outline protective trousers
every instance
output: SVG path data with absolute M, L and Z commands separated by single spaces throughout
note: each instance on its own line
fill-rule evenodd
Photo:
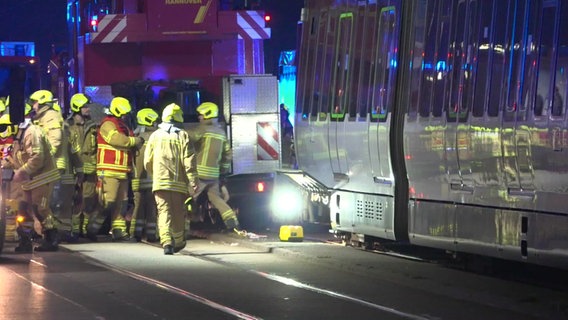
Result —
M 41 245 L 35 248 L 36 251 L 55 251 L 58 249 L 57 226 L 50 207 L 50 202 L 54 186 L 53 183 L 48 183 L 26 191 L 24 193 L 25 210 L 28 212 L 27 217 L 29 220 L 29 212 L 31 211 L 36 220 L 41 224 L 43 239 Z M 27 232 L 23 232 L 20 236 L 27 236 Z M 25 218 L 23 225 L 27 222 Z M 17 247 L 15 251 L 19 251 Z
M 54 190 L 52 196 L 51 208 L 54 216 L 59 222 L 59 226 L 58 227 L 59 231 L 63 232 L 65 237 L 71 236 L 72 228 L 72 217 L 73 201 L 69 200 L 69 195 L 73 195 L 75 186 L 73 180 L 69 181 L 62 181 L 55 182 L 54 186 Z
M 102 213 L 95 212 L 96 215 L 89 218 L 89 223 L 87 232 L 90 239 L 95 240 L 93 236 L 98 233 L 106 217 L 110 215 L 111 221 L 111 229 L 115 234 L 115 230 L 123 235 L 127 235 L 126 221 L 122 213 L 122 204 L 127 197 L 128 187 L 128 180 L 120 179 L 109 177 L 98 177 L 97 187 L 98 189 L 99 201 L 102 207 Z
M 232 209 L 221 196 L 219 182 L 218 180 L 204 180 L 200 179 L 198 191 L 202 192 L 206 189 L 209 201 L 214 208 L 218 210 L 220 214 L 223 221 L 228 229 L 239 228 L 239 223 L 236 214 Z M 198 198 L 199 194 L 194 196 L 194 200 Z
M 78 209 L 74 211 L 72 218 L 72 232 L 75 234 L 87 235 L 87 226 L 91 217 L 95 218 L 100 215 L 100 210 L 97 191 L 96 193 L 97 178 L 96 174 L 86 174 L 81 185 L 81 203 Z M 104 223 L 104 220 L 99 223 Z
M 157 240 L 157 222 L 156 203 L 151 189 L 145 189 L 147 190 L 133 191 L 134 199 L 134 208 L 131 221 L 130 230 L 130 235 L 135 237 L 139 242 L 142 238 L 144 233 L 148 241 L 152 242 Z
M 184 225 L 185 227 L 185 218 L 187 211 L 184 203 L 188 196 L 187 194 L 180 193 L 174 191 L 159 190 L 154 191 L 154 195 L 157 208 L 159 237 L 162 248 L 169 244 L 174 248 L 174 252 L 178 252 L 184 248 L 186 244 Z

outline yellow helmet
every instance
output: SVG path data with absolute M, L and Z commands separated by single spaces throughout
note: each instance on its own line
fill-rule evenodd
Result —
M 209 102 L 204 102 L 197 107 L 196 111 L 206 119 L 217 118 L 218 116 L 218 107 L 215 103 Z
M 180 106 L 174 103 L 171 103 L 165 107 L 162 113 L 162 121 L 165 122 L 172 122 L 172 121 L 176 122 L 183 123 L 183 112 Z
M 7 97 L 5 101 L 3 98 L 0 98 L 0 113 L 3 113 L 7 109 L 9 101 L 9 96 L 8 99 Z
M 61 113 L 62 111 L 61 107 L 56 100 L 55 102 L 54 100 L 52 108 L 56 111 L 57 111 Z
M 40 105 L 54 101 L 53 100 L 53 95 L 50 91 L 46 90 L 38 90 L 31 95 L 29 99 L 35 102 L 38 102 Z
M 32 110 L 32 107 L 30 103 L 28 102 L 26 102 L 25 105 L 25 110 L 24 115 L 27 116 L 29 115 Z
M 158 113 L 152 109 L 150 108 L 146 108 L 139 110 L 137 113 L 137 123 L 140 125 L 148 126 L 149 127 L 153 126 L 159 117 Z
M 70 108 L 72 112 L 79 113 L 82 107 L 83 107 L 87 104 L 91 103 L 91 101 L 90 97 L 82 93 L 76 93 L 71 97 L 70 102 Z
M 122 97 L 116 97 L 111 100 L 111 101 L 109 109 L 110 113 L 116 117 L 119 118 L 131 112 L 132 109 L 129 101 L 126 99 Z
M 18 130 L 18 126 L 16 126 L 11 123 L 10 116 L 9 114 L 5 114 L 0 117 L 0 128 L 5 130 L 0 132 L 0 137 L 5 139 L 6 138 L 10 136 L 16 135 L 16 134 Z

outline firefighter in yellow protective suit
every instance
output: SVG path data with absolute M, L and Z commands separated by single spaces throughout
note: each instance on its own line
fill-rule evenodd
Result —
M 47 90 L 38 90 L 31 95 L 30 99 L 37 102 L 32 106 L 35 112 L 33 122 L 41 128 L 49 143 L 50 147 L 50 153 L 54 156 L 57 168 L 61 176 L 61 180 L 55 184 L 51 202 L 52 206 L 52 212 L 59 222 L 59 235 L 61 240 L 71 242 L 75 241 L 71 234 L 72 202 L 66 196 L 73 194 L 76 183 L 75 173 L 82 175 L 83 170 L 82 163 L 78 153 L 78 146 L 69 144 L 69 133 L 68 128 L 65 124 L 61 113 L 61 109 L 57 103 L 53 98 L 53 94 Z
M 34 228 L 34 218 L 38 220 L 41 225 L 43 236 L 42 243 L 34 250 L 39 251 L 58 251 L 58 242 L 56 222 L 50 207 L 50 203 L 54 185 L 60 178 L 59 172 L 56 167 L 54 157 L 49 153 L 50 146 L 41 129 L 32 123 L 31 116 L 32 107 L 27 104 L 25 112 L 26 118 L 24 122 L 19 125 L 18 131 L 14 140 L 12 153 L 2 164 L 3 169 L 14 169 L 13 182 L 20 185 L 16 190 L 12 184 L 12 194 L 21 192 L 19 197 L 20 202 L 18 210 L 19 220 L 17 230 L 19 237 L 19 243 L 15 251 L 21 253 L 32 252 L 31 236 Z M 36 105 L 40 102 L 35 100 L 30 100 L 30 105 Z
M 162 115 L 162 122 L 154 133 L 149 137 L 144 156 L 144 166 L 153 179 L 152 190 L 154 194 L 157 207 L 159 238 L 165 254 L 170 255 L 183 249 L 186 245 L 185 230 L 185 218 L 187 211 L 185 200 L 194 194 L 198 184 L 194 150 L 187 132 L 182 129 L 183 115 L 181 108 L 177 105 L 172 103 L 164 108 Z
M 16 192 L 10 192 L 11 183 L 7 181 L 5 187 L 2 183 L 3 190 L 2 201 L 5 201 L 6 209 L 6 230 L 5 241 L 13 241 L 17 239 L 16 232 L 16 224 L 17 202 L 16 198 L 17 194 Z M 3 161 L 7 159 L 12 153 L 12 149 L 14 137 L 17 134 L 18 126 L 12 125 L 9 114 L 5 113 L 0 116 L 0 159 Z M 14 186 L 12 187 L 19 188 L 18 186 Z M 21 194 L 19 198 L 23 198 Z M 0 112 L 5 112 L 5 109 Z M 5 169 L 11 171 L 11 169 Z M 0 109 L 2 109 L 1 104 Z
M 74 238 L 87 235 L 87 227 L 90 216 L 95 217 L 99 215 L 100 207 L 96 191 L 97 179 L 96 167 L 97 155 L 97 132 L 98 128 L 95 122 L 91 118 L 89 105 L 91 101 L 90 97 L 82 93 L 78 93 L 71 96 L 70 103 L 71 117 L 66 120 L 70 133 L 69 138 L 70 144 L 78 146 L 79 152 L 83 165 L 83 176 L 81 180 L 81 175 L 77 176 L 78 184 L 74 196 L 74 204 L 76 207 L 72 216 L 72 233 Z
M 102 206 L 102 216 L 90 217 L 87 229 L 87 236 L 94 241 L 106 216 L 111 216 L 112 241 L 130 241 L 125 218 L 122 214 L 122 206 L 128 194 L 128 177 L 131 172 L 134 152 L 142 146 L 145 141 L 140 137 L 135 137 L 126 120 L 132 109 L 128 100 L 122 97 L 114 97 L 111 102 L 108 110 L 109 114 L 102 120 L 97 136 L 97 169 L 99 194 Z
M 214 208 L 218 210 L 228 230 L 233 230 L 239 233 L 239 222 L 235 212 L 226 202 L 221 195 L 219 181 L 220 175 L 228 173 L 230 168 L 231 153 L 230 146 L 225 131 L 217 125 L 217 120 L 219 111 L 217 105 L 211 102 L 206 102 L 197 107 L 197 111 L 199 115 L 200 125 L 190 133 L 193 141 L 195 141 L 197 169 L 199 180 L 199 188 L 200 192 L 207 192 L 208 199 Z
M 134 199 L 134 207 L 130 227 L 130 235 L 137 241 L 141 241 L 144 234 L 148 242 L 156 242 L 158 238 L 157 233 L 157 220 L 156 205 L 152 191 L 152 178 L 144 167 L 144 154 L 146 143 L 137 151 L 135 161 L 134 170 L 131 183 Z M 135 131 L 135 135 L 142 137 L 147 142 L 149 138 L 156 129 L 158 122 L 159 116 L 157 112 L 150 108 L 144 108 L 137 112 L 137 122 L 138 126 Z

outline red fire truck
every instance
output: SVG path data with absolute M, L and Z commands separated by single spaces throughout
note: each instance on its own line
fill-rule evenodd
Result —
M 240 209 L 240 221 L 246 225 L 268 224 L 268 205 L 275 170 L 281 168 L 280 117 L 278 103 L 278 83 L 275 76 L 265 74 L 263 41 L 270 38 L 271 30 L 265 26 L 264 12 L 247 0 L 242 4 L 227 0 L 169 0 L 151 1 L 129 0 L 68 0 L 69 29 L 72 40 L 69 53 L 67 95 L 82 91 L 91 96 L 95 102 L 106 106 L 114 96 L 123 96 L 129 99 L 137 109 L 151 107 L 160 112 L 165 105 L 176 101 L 183 109 L 188 127 L 197 122 L 196 106 L 201 102 L 209 100 L 218 104 L 224 117 L 220 121 L 225 125 L 233 148 L 232 174 L 228 180 L 228 188 L 231 195 L 231 205 Z M 70 97 L 59 97 L 63 108 Z

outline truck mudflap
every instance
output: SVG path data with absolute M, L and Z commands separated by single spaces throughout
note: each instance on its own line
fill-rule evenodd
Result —
M 330 224 L 330 219 L 329 208 L 330 192 L 324 185 L 304 172 L 296 170 L 278 170 L 275 174 L 274 189 L 272 193 L 271 208 L 274 222 L 281 224 L 300 224 L 304 223 L 321 224 Z

